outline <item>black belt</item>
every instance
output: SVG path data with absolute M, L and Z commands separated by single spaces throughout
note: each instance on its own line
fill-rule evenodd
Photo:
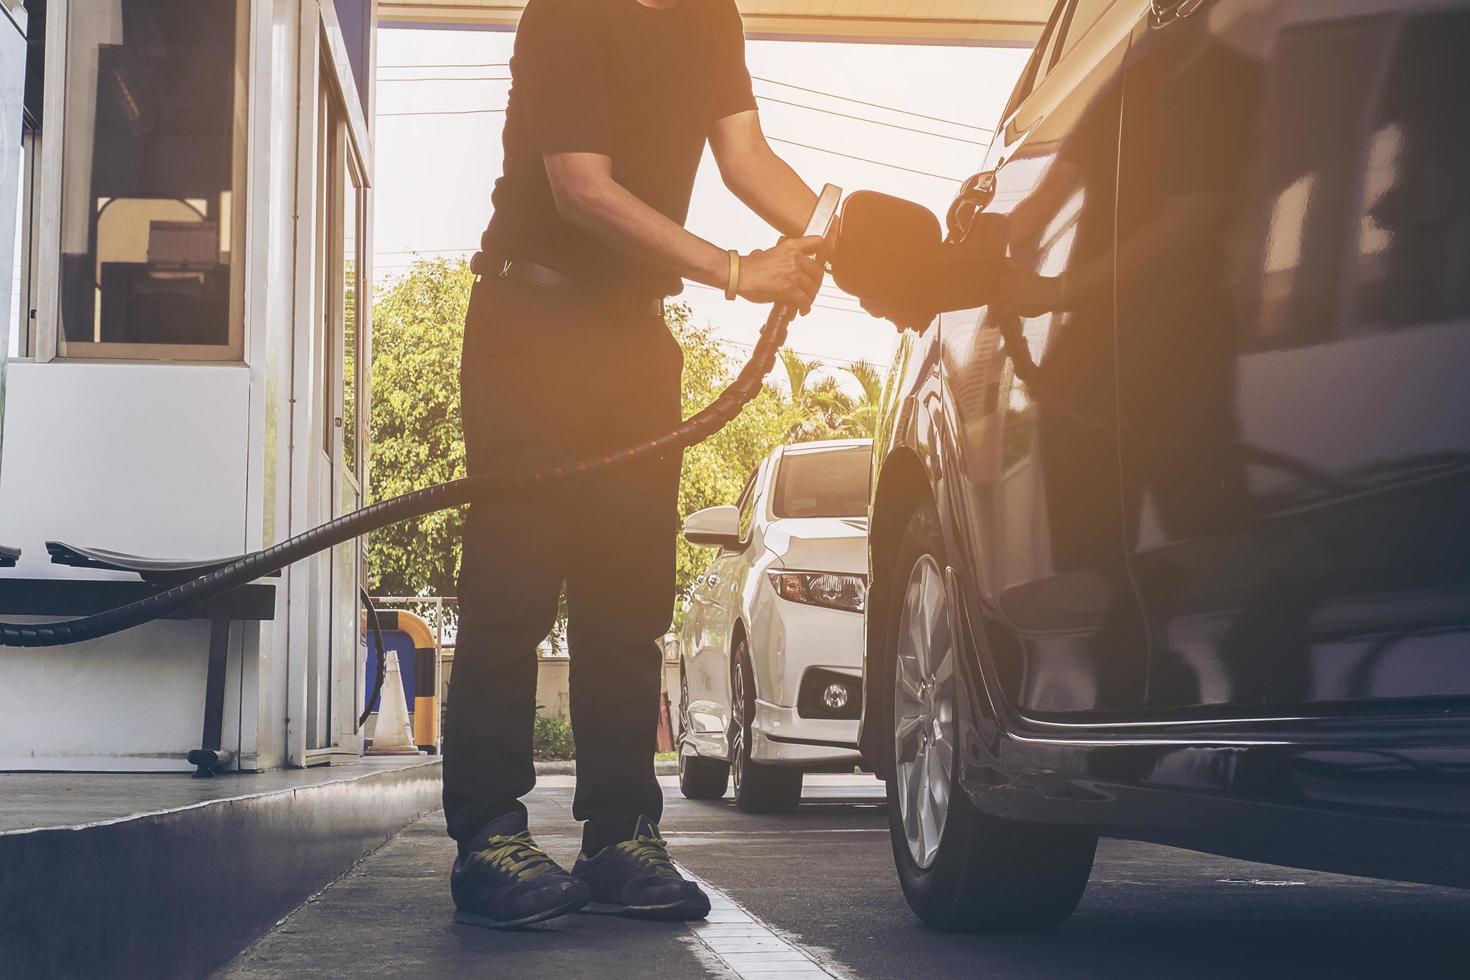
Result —
M 492 257 L 484 252 L 476 252 L 470 260 L 471 271 L 478 276 L 489 276 L 516 281 L 550 291 L 580 298 L 600 306 L 620 312 L 663 316 L 663 298 L 629 290 L 619 290 L 587 283 L 548 267 L 524 260 Z

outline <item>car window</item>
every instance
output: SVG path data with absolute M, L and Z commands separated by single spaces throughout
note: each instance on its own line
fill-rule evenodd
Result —
M 869 493 L 871 450 L 863 446 L 849 449 L 783 455 L 775 483 L 773 512 L 777 518 L 866 517 Z
M 1061 39 L 1050 57 L 1049 66 L 1055 66 L 1080 39 L 1084 37 L 1108 8 L 1112 6 L 1114 0 L 1076 0 L 1066 15 L 1061 30 L 1057 32 Z
M 1049 69 L 1055 49 L 1054 42 L 1058 33 L 1057 26 L 1064 11 L 1071 6 L 1070 0 L 1059 0 L 1051 15 L 1040 39 L 1019 79 L 1002 117 L 1008 118 L 1011 114 L 1030 93 L 1045 75 Z

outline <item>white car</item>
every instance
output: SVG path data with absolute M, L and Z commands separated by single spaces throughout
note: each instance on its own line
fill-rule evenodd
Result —
M 695 582 L 683 622 L 680 645 L 680 786 L 690 799 L 722 798 L 733 770 L 735 804 L 749 813 L 792 810 L 800 801 L 803 771 L 849 769 L 859 762 L 857 739 L 860 712 L 871 442 L 864 439 L 799 443 L 777 448 L 751 474 L 736 504 L 710 507 L 690 515 L 683 528 L 687 541 L 720 549 L 711 564 Z

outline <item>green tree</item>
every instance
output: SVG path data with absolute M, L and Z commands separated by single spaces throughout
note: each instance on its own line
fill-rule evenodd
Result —
M 458 379 L 463 326 L 473 277 L 465 260 L 417 259 L 407 274 L 380 290 L 374 301 L 371 381 L 369 493 L 372 500 L 380 500 L 465 475 Z M 439 512 L 373 532 L 369 538 L 370 575 L 377 593 L 400 595 L 453 595 L 458 572 L 464 512 L 457 509 Z
M 679 515 L 681 523 L 689 514 L 708 506 L 734 503 L 748 475 L 758 462 L 783 440 L 790 421 L 790 405 L 780 392 L 766 384 L 744 411 L 710 439 L 685 451 L 679 495 Z M 688 306 L 670 305 L 666 314 L 670 327 L 684 349 L 683 408 L 686 418 L 709 403 L 733 379 L 735 363 L 714 339 L 710 328 L 692 323 Z M 691 545 L 680 536 L 677 546 L 676 584 L 680 594 L 685 596 L 692 581 L 709 563 L 714 554 L 710 549 Z

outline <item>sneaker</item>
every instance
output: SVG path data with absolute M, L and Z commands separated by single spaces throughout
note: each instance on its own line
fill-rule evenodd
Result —
M 643 918 L 678 920 L 704 919 L 710 911 L 710 901 L 697 884 L 682 877 L 668 855 L 667 846 L 655 823 L 646 817 L 639 817 L 633 838 L 604 848 L 593 856 L 579 855 L 572 873 L 590 889 L 592 900 L 585 911 Z
M 454 918 L 457 922 L 495 928 L 516 927 L 574 912 L 586 905 L 591 897 L 585 884 L 569 874 L 536 845 L 528 831 L 525 814 L 514 811 L 489 822 L 463 849 L 451 873 L 451 892 L 457 909 Z

